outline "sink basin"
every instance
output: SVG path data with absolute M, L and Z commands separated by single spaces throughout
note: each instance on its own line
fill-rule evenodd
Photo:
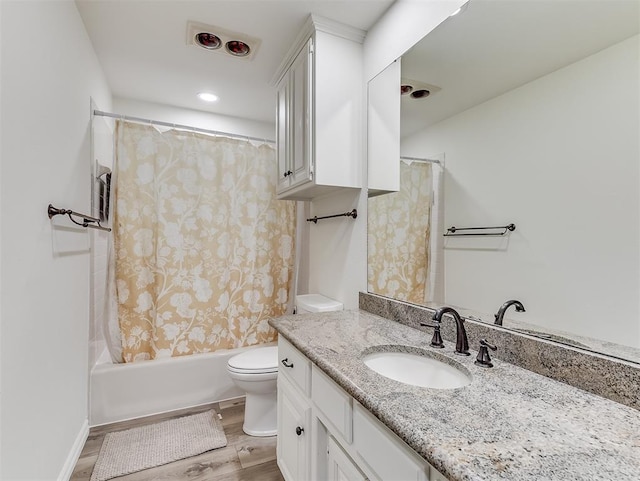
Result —
M 397 352 L 385 351 L 383 352 L 373 352 L 364 356 L 363 361 L 368 367 L 381 375 L 396 381 L 416 386 L 440 389 L 453 389 L 466 386 L 471 382 L 470 374 L 447 363 L 426 355 L 407 352 Z

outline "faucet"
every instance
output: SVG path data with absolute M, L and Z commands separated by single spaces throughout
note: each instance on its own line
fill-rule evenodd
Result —
M 450 307 L 442 307 L 435 312 L 432 319 L 435 321 L 439 332 L 439 326 L 442 320 L 443 314 L 449 314 L 455 319 L 457 330 L 456 349 L 455 350 L 456 354 L 465 355 L 470 355 L 467 336 L 463 320 L 457 311 Z
M 503 324 L 503 318 L 506 311 L 511 305 L 515 305 L 516 311 L 519 312 L 526 312 L 524 307 L 520 301 L 516 300 L 509 300 L 503 304 L 495 315 L 495 320 L 494 324 L 502 326 Z

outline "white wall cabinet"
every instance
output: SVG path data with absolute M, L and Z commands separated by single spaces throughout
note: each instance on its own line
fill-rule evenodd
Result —
M 281 364 L 278 381 L 278 426 L 277 457 L 278 465 L 286 481 L 328 480 L 353 481 L 394 481 L 400 479 L 410 481 L 446 481 L 446 479 L 332 380 L 280 335 L 278 347 Z M 285 365 L 294 365 L 288 369 Z
M 301 51 L 297 54 L 291 66 L 278 86 L 277 93 L 277 136 L 278 146 L 277 150 L 278 168 L 278 193 L 284 192 L 305 183 L 313 181 L 311 142 L 311 134 L 310 129 L 312 110 L 312 73 L 313 40 L 309 39 Z
M 366 32 L 315 16 L 311 16 L 278 70 L 274 79 L 277 89 L 276 137 L 277 141 L 278 173 L 277 194 L 279 199 L 309 200 L 339 189 L 362 187 L 362 43 Z

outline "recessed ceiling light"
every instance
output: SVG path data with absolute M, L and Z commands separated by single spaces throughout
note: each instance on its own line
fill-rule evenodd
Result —
M 413 90 L 413 86 L 405 84 L 402 84 L 401 87 L 401 95 L 405 95 L 410 94 Z
M 251 50 L 249 45 L 244 42 L 237 40 L 231 40 L 226 43 L 226 48 L 228 52 L 232 55 L 239 57 L 243 57 L 248 56 Z
M 424 98 L 428 97 L 430 95 L 430 91 L 426 89 L 419 89 L 421 90 L 416 90 L 411 93 L 410 96 L 415 99 Z
M 201 92 L 196 95 L 202 100 L 208 102 L 214 102 L 218 100 L 218 96 L 214 94 L 206 92 Z
M 202 47 L 206 49 L 213 50 L 220 48 L 222 42 L 219 37 L 213 34 L 206 32 L 200 32 L 195 35 L 195 41 Z

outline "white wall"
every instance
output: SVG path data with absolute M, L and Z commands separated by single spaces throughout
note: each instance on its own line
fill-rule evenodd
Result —
M 636 36 L 444 121 L 403 141 L 402 155 L 424 156 L 437 152 L 446 152 L 445 196 L 445 226 L 501 225 L 512 222 L 518 227 L 507 239 L 448 238 L 445 245 L 446 302 L 492 314 L 506 299 L 521 299 L 528 312 L 516 315 L 520 320 L 640 348 L 639 220 L 640 216 L 640 145 L 639 40 Z
M 367 221 L 367 188 L 357 191 L 350 191 L 316 200 L 311 203 L 311 216 L 319 216 L 345 212 L 357 207 L 359 217 L 354 221 L 348 218 L 320 222 L 309 227 L 309 250 L 308 255 L 310 270 L 309 291 L 322 294 L 343 302 L 345 309 L 358 308 L 358 291 L 367 291 Z M 465 0 L 397 0 L 368 32 L 363 47 L 363 67 L 365 84 L 401 55 L 463 4 Z M 362 140 L 363 150 L 361 158 L 352 160 L 361 165 L 366 180 L 366 87 L 363 91 L 363 136 Z
M 1 136 L 0 215 L 2 222 L 0 261 L 2 265 L 0 303 L 2 326 L 0 370 L 2 383 L 0 475 L 2 479 L 51 480 L 68 475 L 86 434 L 88 406 L 89 253 L 87 233 L 54 228 L 46 214 L 47 204 L 83 211 L 90 209 L 90 159 L 89 155 L 90 95 L 102 106 L 110 108 L 110 93 L 75 5 L 73 1 L 1 1 L 1 36 L 2 71 L 0 75 L 2 116 L 0 128 Z
M 192 110 L 130 99 L 115 97 L 113 103 L 113 113 L 178 124 L 240 135 L 250 136 L 268 140 L 275 141 L 275 111 L 273 123 L 262 122 L 201 111 Z

